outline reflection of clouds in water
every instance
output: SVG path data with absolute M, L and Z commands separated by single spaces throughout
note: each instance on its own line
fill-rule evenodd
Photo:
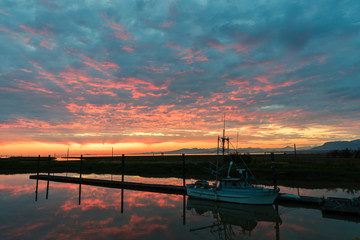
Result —
M 116 238 L 130 239 L 216 239 L 213 232 L 208 228 L 194 232 L 189 229 L 205 227 L 214 223 L 214 211 L 209 211 L 199 216 L 193 209 L 186 211 L 186 226 L 182 225 L 183 221 L 183 196 L 135 191 L 131 190 L 124 190 L 124 210 L 121 214 L 121 189 L 104 188 L 92 186 L 82 185 L 81 200 L 81 205 L 78 204 L 79 190 L 79 184 L 73 184 L 50 182 L 49 199 L 45 200 L 47 181 L 39 181 L 38 201 L 35 203 L 35 180 L 29 180 L 29 176 L 25 174 L 0 176 L 0 203 L 2 207 L 2 213 L 0 217 L 0 239 L 20 238 L 35 239 L 112 239 Z M 308 209 L 296 207 L 288 207 L 280 205 L 279 210 L 282 221 L 280 228 L 280 239 L 355 239 L 358 235 L 357 227 L 358 223 L 324 218 L 318 209 Z M 251 233 L 244 231 L 244 226 L 254 226 L 252 225 L 241 225 L 242 219 L 238 213 L 235 218 L 238 222 L 233 222 L 227 217 L 226 227 L 230 224 L 235 235 L 247 239 L 276 239 L 275 223 L 258 220 L 255 227 L 251 228 Z M 157 179 L 129 176 L 127 180 L 173 184 L 172 179 Z M 181 186 L 181 180 L 175 179 Z M 221 226 L 225 226 L 223 221 Z M 303 193 L 309 190 L 305 189 Z

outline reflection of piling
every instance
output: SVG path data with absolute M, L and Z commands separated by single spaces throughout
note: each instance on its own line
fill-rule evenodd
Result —
M 51 157 L 49 154 L 48 159 L 48 177 L 50 174 L 50 161 Z M 48 179 L 47 184 L 46 199 L 48 199 L 49 187 L 49 181 Z
M 184 194 L 183 197 L 183 225 L 187 224 L 186 223 L 186 194 Z
M 78 205 L 82 204 L 81 203 L 81 184 L 79 184 L 79 194 Z
M 121 213 L 123 213 L 123 209 L 124 199 L 124 188 L 121 188 Z
M 39 178 L 38 180 L 39 176 L 40 161 L 40 154 L 38 157 L 37 172 L 37 177 L 36 186 L 35 197 L 35 201 L 37 201 L 38 195 L 38 184 Z
M 280 238 L 280 232 L 279 221 L 276 221 L 275 229 L 276 231 L 276 240 L 279 240 Z M 275 210 L 278 215 L 279 215 L 279 212 L 278 203 L 275 203 Z

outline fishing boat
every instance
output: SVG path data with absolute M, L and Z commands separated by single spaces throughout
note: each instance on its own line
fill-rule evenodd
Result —
M 227 177 L 223 178 L 218 181 L 219 167 L 219 157 L 220 147 L 222 150 L 222 161 L 223 165 L 227 165 L 225 160 L 225 146 L 226 142 L 229 150 L 229 138 L 225 137 L 225 124 L 224 122 L 223 136 L 218 138 L 218 155 L 216 167 L 216 180 L 215 184 L 210 185 L 208 181 L 202 180 L 197 181 L 194 183 L 186 185 L 187 195 L 191 197 L 216 201 L 235 203 L 246 204 L 266 205 L 273 204 L 279 193 L 280 189 L 274 184 L 274 188 L 267 188 L 253 185 L 252 182 L 255 178 L 248 172 L 252 172 L 248 169 L 236 169 L 240 176 L 236 178 L 230 177 L 230 171 L 234 162 L 227 159 L 228 165 Z

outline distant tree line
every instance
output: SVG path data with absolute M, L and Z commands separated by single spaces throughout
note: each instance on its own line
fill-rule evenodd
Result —
M 327 153 L 329 154 L 326 154 L 330 157 L 341 158 L 360 158 L 360 149 L 354 150 L 353 150 L 346 148 L 347 149 L 339 150 L 333 150 Z

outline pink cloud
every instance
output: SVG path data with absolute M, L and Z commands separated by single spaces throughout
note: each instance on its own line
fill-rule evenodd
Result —
M 168 28 L 172 26 L 173 24 L 174 26 L 174 22 L 172 21 L 167 21 L 162 24 L 161 25 L 162 28 Z
M 198 61 L 208 61 L 208 58 L 204 55 L 199 56 L 195 57 L 195 60 Z
M 56 44 L 51 42 L 52 39 L 46 40 L 48 39 L 42 39 L 40 45 L 41 46 L 46 48 L 50 50 L 53 50 L 53 48 Z
M 217 49 L 221 51 L 223 51 L 228 48 L 228 45 L 224 45 L 213 42 L 208 42 L 208 45 L 212 46 L 212 47 Z
M 0 14 L 7 15 L 8 16 L 12 16 L 12 15 L 8 13 L 1 9 L 0 10 Z
M 318 56 L 314 58 L 318 61 L 318 63 L 322 64 L 326 63 L 326 61 L 328 57 L 326 56 Z
M 33 71 L 27 69 L 23 69 L 25 68 L 19 70 L 30 73 Z
M 145 68 L 153 71 L 159 73 L 163 73 L 165 71 L 169 71 L 169 68 L 167 67 L 159 67 L 157 68 L 153 66 L 145 66 Z
M 82 56 L 85 61 L 83 63 L 103 73 L 108 76 L 110 75 L 108 72 L 109 70 L 114 71 L 116 71 L 120 69 L 120 67 L 115 63 L 106 61 L 102 62 L 97 61 L 89 57 L 83 56 Z
M 246 55 L 248 53 L 248 49 L 246 49 L 246 47 L 240 44 L 236 44 L 232 47 L 236 49 L 236 51 L 245 53 Z
M 19 27 L 24 30 L 26 32 L 30 33 L 34 35 L 39 35 L 37 36 L 41 35 L 46 36 L 53 35 L 53 33 L 47 29 L 45 28 L 44 28 L 41 30 L 34 29 L 28 26 L 22 25 Z
M 227 44 L 223 44 L 217 43 L 213 41 L 211 41 L 207 43 L 207 44 L 214 48 L 218 49 L 219 51 L 223 51 L 227 49 L 234 49 L 238 52 L 242 52 L 246 54 L 249 52 L 247 48 L 241 44 L 240 43 L 230 44 L 232 43 Z
M 201 50 L 199 50 L 195 51 L 188 48 L 184 49 L 183 49 L 179 46 L 171 43 L 167 43 L 166 46 L 172 49 L 174 49 L 178 51 L 177 55 L 180 56 L 180 60 L 184 60 L 184 63 L 187 64 L 191 64 L 195 62 L 196 61 L 200 62 L 204 61 L 208 61 L 208 58 L 203 54 Z
M 104 26 L 108 27 L 113 30 L 116 30 L 113 33 L 114 36 L 123 40 L 127 40 L 126 41 L 135 39 L 132 35 L 127 29 L 126 26 L 121 23 L 119 23 L 115 22 L 114 18 L 109 18 L 106 14 L 102 14 L 102 16 L 105 22 L 107 22 Z
M 134 50 L 132 47 L 128 46 L 123 46 L 122 49 L 128 52 L 133 52 Z
M 0 31 L 6 32 L 9 33 L 11 38 L 16 39 L 21 39 L 25 42 L 23 43 L 26 43 L 30 42 L 30 39 L 23 36 L 18 33 L 12 31 L 4 27 L 0 27 Z
M 41 92 L 49 94 L 53 94 L 54 92 L 51 91 L 44 88 L 38 84 L 32 82 L 22 81 L 24 80 L 19 80 L 20 83 L 18 84 L 19 88 L 21 88 L 25 90 L 29 90 Z
M 9 91 L 18 92 L 22 90 L 10 88 L 4 87 L 0 87 L 0 90 Z
M 0 29 L 0 31 L 6 32 L 10 33 L 11 32 L 8 28 L 4 27 L 1 26 Z

